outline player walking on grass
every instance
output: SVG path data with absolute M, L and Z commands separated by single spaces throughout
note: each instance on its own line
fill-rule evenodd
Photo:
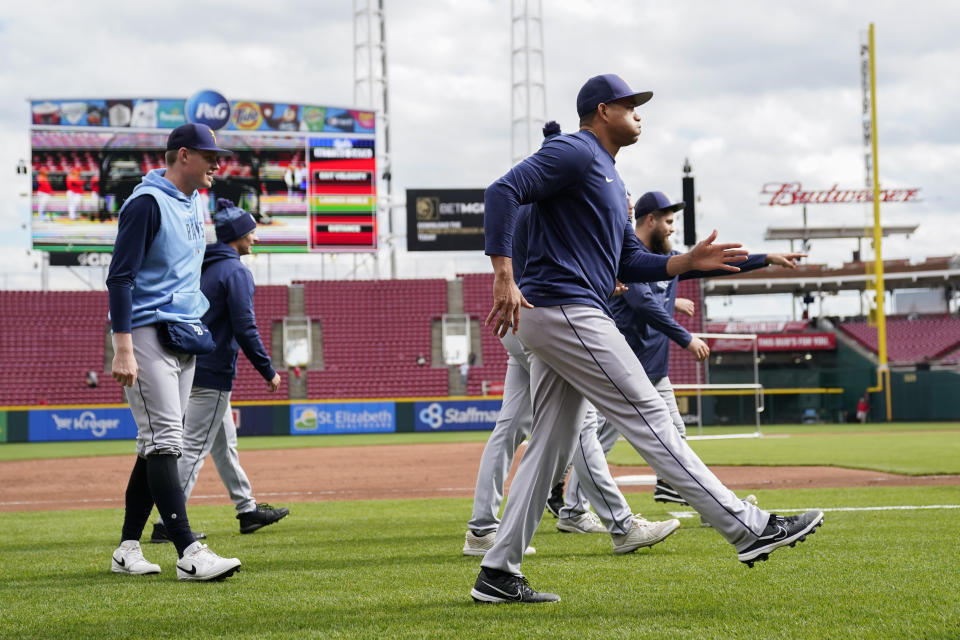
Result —
M 501 412 L 481 456 L 475 493 L 472 517 L 468 524 L 463 550 L 464 555 L 483 556 L 494 545 L 500 521 L 497 516 L 503 497 L 504 485 L 516 448 L 529 436 L 532 423 L 532 407 L 530 393 L 530 367 L 528 358 L 516 336 L 509 332 L 499 338 L 509 355 Z M 623 554 L 655 544 L 666 538 L 680 526 L 676 519 L 660 522 L 651 522 L 632 512 L 606 466 L 603 450 L 597 437 L 598 415 L 591 405 L 586 413 L 574 457 L 574 466 L 579 468 L 584 479 L 582 490 L 590 501 L 596 505 L 600 518 L 588 511 L 558 520 L 558 529 L 566 532 L 589 533 L 611 533 L 614 553 Z M 515 229 L 511 267 L 516 278 L 524 271 L 530 210 L 528 205 L 521 208 Z M 557 122 L 549 122 L 544 128 L 545 141 L 561 133 Z M 603 462 L 602 468 L 586 469 L 585 461 L 597 459 Z M 536 551 L 528 546 L 524 554 L 530 555 Z
M 674 309 L 691 316 L 695 313 L 693 301 L 676 298 L 678 280 L 729 275 L 730 271 L 697 272 L 692 270 L 668 280 L 651 283 L 628 283 L 622 295 L 612 297 L 608 302 L 617 326 L 641 363 L 648 378 L 667 405 L 672 420 L 681 438 L 686 438 L 686 431 L 668 375 L 670 349 L 669 340 L 674 341 L 701 362 L 709 356 L 709 348 L 705 342 L 693 336 L 674 319 Z M 643 250 L 659 255 L 680 255 L 671 247 L 676 213 L 684 208 L 684 202 L 673 203 L 661 192 L 653 191 L 641 195 L 634 208 L 635 232 Z M 807 255 L 800 253 L 750 254 L 739 266 L 741 272 L 777 265 L 787 268 L 796 268 L 796 260 Z M 562 517 L 584 512 L 584 500 L 579 490 L 579 479 L 574 469 L 567 486 Z M 659 476 L 655 484 L 654 501 L 686 505 L 682 496 Z M 600 431 L 600 439 L 605 455 L 619 437 L 614 425 L 605 424 Z M 592 461 L 589 466 L 606 466 L 605 459 Z
M 205 241 L 203 214 L 198 205 L 197 189 L 211 186 L 222 155 L 231 153 L 218 147 L 212 130 L 201 124 L 185 124 L 173 130 L 167 139 L 166 168 L 149 171 L 119 213 L 118 233 L 107 282 L 115 353 L 111 375 L 123 386 L 138 428 L 137 458 L 127 486 L 121 542 L 111 559 L 113 572 L 133 574 L 160 573 L 160 567 L 144 558 L 139 541 L 154 503 L 167 524 L 167 531 L 178 552 L 177 575 L 180 580 L 222 580 L 237 571 L 242 563 L 236 558 L 221 558 L 195 539 L 189 527 L 184 496 L 179 480 L 177 461 L 183 450 L 183 419 L 194 374 L 196 353 L 213 348 L 212 342 L 199 321 L 209 304 L 199 288 Z
M 216 346 L 214 352 L 197 356 L 196 371 L 185 417 L 182 455 L 178 462 L 179 477 L 185 500 L 189 499 L 207 455 L 211 453 L 218 472 L 236 507 L 241 534 L 252 533 L 289 515 L 289 509 L 256 502 L 249 480 L 239 462 L 236 429 L 229 404 L 240 348 L 265 380 L 269 391 L 276 392 L 282 380 L 273 367 L 259 334 L 254 313 L 254 284 L 252 275 L 239 257 L 251 254 L 251 247 L 257 242 L 256 223 L 252 216 L 226 199 L 220 199 L 213 218 L 218 242 L 206 246 L 200 286 L 211 306 L 201 319 L 209 327 Z M 169 542 L 165 523 L 155 523 L 150 542 Z
M 520 571 L 524 551 L 543 515 L 543 508 L 557 472 L 569 457 L 590 402 L 611 421 L 650 464 L 737 550 L 740 561 L 751 564 L 778 548 L 805 539 L 822 521 L 822 512 L 816 510 L 788 518 L 773 515 L 739 499 L 716 478 L 677 433 L 666 406 L 610 316 L 606 300 L 614 290 L 616 278 L 624 282 L 657 282 L 690 270 L 738 269 L 726 263 L 744 260 L 737 244 L 714 244 L 716 231 L 687 254 L 667 257 L 643 251 L 629 222 L 624 202 L 626 189 L 615 168 L 615 157 L 620 148 L 637 142 L 641 121 L 634 108 L 648 101 L 653 94 L 633 92 L 620 77 L 610 74 L 588 79 L 576 98 L 581 131 L 552 139 L 487 189 L 485 199 L 485 244 L 494 268 L 494 305 L 486 321 L 501 336 L 513 327 L 529 356 L 534 417 L 530 440 L 518 470 L 494 545 L 486 554 L 470 596 L 480 602 L 552 602 L 560 596 L 533 591 Z M 526 266 L 518 285 L 514 282 L 510 255 L 517 210 L 523 203 L 533 203 Z

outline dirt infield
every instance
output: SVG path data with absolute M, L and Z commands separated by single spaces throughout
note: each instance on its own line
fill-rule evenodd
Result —
M 464 443 L 306 448 L 241 452 L 241 461 L 260 500 L 280 503 L 302 501 L 386 499 L 472 496 L 483 442 Z M 124 490 L 133 462 L 133 455 L 104 457 L 0 462 L 0 512 L 18 511 L 122 507 Z M 960 475 L 918 477 L 831 467 L 712 467 L 717 476 L 732 489 L 760 489 L 960 484 Z M 190 502 L 201 504 L 230 504 L 211 460 L 204 466 Z M 614 467 L 614 476 L 653 473 L 648 467 Z M 652 491 L 652 487 L 626 486 L 624 492 Z

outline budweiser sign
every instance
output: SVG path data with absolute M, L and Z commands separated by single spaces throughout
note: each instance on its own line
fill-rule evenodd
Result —
M 866 188 L 841 188 L 836 184 L 826 190 L 804 190 L 799 182 L 789 183 L 766 183 L 763 187 L 761 194 L 763 198 L 762 204 L 769 206 L 786 206 L 812 204 L 860 203 L 873 202 L 873 190 Z M 880 189 L 880 202 L 916 202 L 920 200 L 918 194 L 921 188 L 905 188 L 901 189 Z

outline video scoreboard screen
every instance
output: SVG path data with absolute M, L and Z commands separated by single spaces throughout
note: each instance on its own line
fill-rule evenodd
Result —
M 200 191 L 201 205 L 207 213 L 207 237 L 211 242 L 215 237 L 211 216 L 218 198 L 228 198 L 255 216 L 258 222 L 258 252 L 371 252 L 377 249 L 377 193 L 375 135 L 375 113 L 355 109 L 244 100 L 231 102 L 215 91 L 206 90 L 185 99 L 134 98 L 114 99 L 35 100 L 31 102 L 32 236 L 34 249 L 55 252 L 110 252 L 114 246 L 119 211 L 147 171 L 163 168 L 166 138 L 172 128 L 188 122 L 202 122 L 215 130 L 219 144 L 235 153 L 223 159 L 212 189 Z

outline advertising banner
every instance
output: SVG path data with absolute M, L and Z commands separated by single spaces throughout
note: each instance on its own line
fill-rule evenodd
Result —
M 759 352 L 788 351 L 836 350 L 836 335 L 831 333 L 805 333 L 801 334 L 780 334 L 758 335 L 757 340 L 757 348 Z M 753 344 L 751 340 L 729 339 L 720 338 L 707 340 L 712 352 L 731 352 L 738 351 L 748 352 L 753 350 Z
M 391 433 L 396 431 L 396 414 L 394 402 L 347 402 L 343 403 L 307 403 L 290 405 L 290 431 L 291 435 L 366 433 Z
M 137 428 L 130 409 L 126 408 L 89 408 L 87 409 L 58 409 L 30 410 L 28 419 L 29 427 L 29 442 L 43 441 L 105 440 L 124 439 L 135 439 L 137 435 Z
M 187 98 L 125 97 L 104 99 L 48 99 L 31 101 L 31 232 L 34 249 L 54 253 L 110 252 L 115 242 L 119 212 L 147 172 L 165 167 L 165 144 L 170 130 L 187 122 L 205 124 L 215 131 L 218 144 L 234 153 L 222 159 L 211 188 L 199 190 L 199 204 L 205 214 L 207 240 L 214 240 L 212 216 L 218 198 L 227 198 L 253 215 L 258 224 L 258 242 L 254 252 L 288 253 L 376 251 L 377 177 L 375 166 L 375 112 L 347 108 L 231 99 L 216 91 L 204 89 Z M 86 266 L 73 258 L 65 258 L 64 266 Z
M 439 431 L 492 430 L 498 417 L 501 405 L 501 400 L 471 400 L 420 402 L 414 404 L 415 431 Z
M 484 189 L 408 189 L 406 197 L 407 205 L 407 246 L 409 251 L 482 251 L 484 247 Z

